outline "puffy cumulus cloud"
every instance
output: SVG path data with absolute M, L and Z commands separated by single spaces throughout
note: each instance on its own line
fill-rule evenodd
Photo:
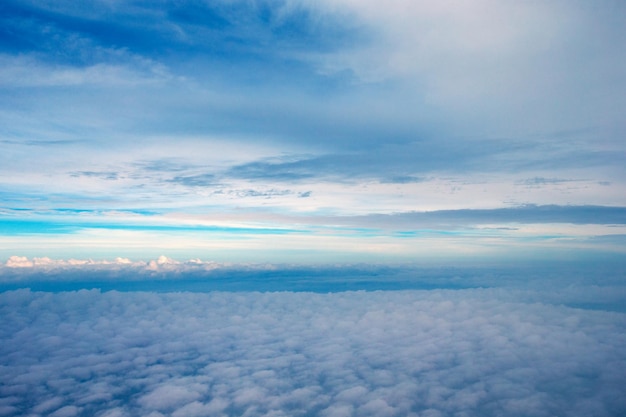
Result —
M 527 415 L 614 416 L 626 413 L 623 387 L 626 383 L 626 315 L 535 303 L 508 302 L 482 290 L 450 291 L 347 292 L 330 294 L 294 293 L 127 293 L 90 291 L 42 293 L 20 290 L 0 294 L 0 312 L 2 316 L 0 355 L 0 411 L 6 416 L 296 416 L 457 416 Z
M 156 259 L 145 261 L 132 261 L 128 258 L 118 257 L 112 260 L 73 259 L 53 259 L 46 257 L 37 257 L 31 258 L 13 255 L 8 258 L 4 265 L 0 265 L 0 291 L 25 287 L 37 289 L 51 285 L 58 289 L 102 288 L 106 287 L 112 289 L 132 283 L 142 283 L 148 291 L 152 282 L 158 281 L 169 282 L 176 286 L 182 280 L 198 281 L 209 278 L 220 271 L 228 271 L 232 269 L 232 265 L 197 259 L 193 259 L 182 262 L 163 255 Z M 240 266 L 238 270 L 245 270 L 246 266 Z
M 5 266 L 12 268 L 19 268 L 30 267 L 34 266 L 34 265 L 33 261 L 30 261 L 27 257 L 17 256 L 11 256 L 6 262 Z
M 157 270 L 162 267 L 172 266 L 174 265 L 178 265 L 181 263 L 173 259 L 163 255 L 160 255 L 156 260 L 152 260 L 148 262 L 146 268 L 150 270 Z M 196 265 L 198 263 L 192 262 L 192 264 Z
M 103 261 L 83 260 L 71 259 L 67 260 L 59 259 L 54 260 L 48 257 L 34 257 L 32 260 L 24 256 L 13 255 L 5 262 L 5 266 L 9 268 L 50 267 L 72 266 L 91 265 L 109 265 L 118 263 L 118 260 L 122 260 L 124 258 L 116 258 L 115 262 Z M 126 263 L 122 261 L 121 264 Z
M 127 258 L 121 257 L 117 257 L 113 260 L 71 259 L 52 259 L 48 257 L 34 257 L 32 260 L 27 257 L 14 255 L 9 257 L 5 263 L 5 267 L 10 268 L 30 268 L 42 270 L 67 269 L 112 269 L 127 268 L 152 271 L 177 268 L 195 268 L 209 269 L 220 266 L 214 262 L 206 262 L 199 259 L 194 259 L 184 262 L 178 261 L 164 255 L 159 256 L 157 259 L 146 261 L 136 261 L 134 262 Z

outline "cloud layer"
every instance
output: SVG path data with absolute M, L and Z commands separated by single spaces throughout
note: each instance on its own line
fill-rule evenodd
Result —
M 530 262 L 517 260 L 504 264 L 487 263 L 472 261 L 462 264 L 420 263 L 384 264 L 363 263 L 353 264 L 278 264 L 266 263 L 233 264 L 195 259 L 180 261 L 162 255 L 156 259 L 145 261 L 132 261 L 126 258 L 99 261 L 74 259 L 29 258 L 21 256 L 11 256 L 0 268 L 0 292 L 21 289 L 56 292 L 95 289 L 106 291 L 197 292 L 227 291 L 244 292 L 278 292 L 282 291 L 326 293 L 350 291 L 454 290 L 482 289 L 483 293 L 498 300 L 532 303 L 536 302 L 609 311 L 626 312 L 626 286 L 624 282 L 624 261 L 620 258 L 597 259 L 594 263 L 583 257 L 577 260 Z
M 329 294 L 293 293 L 177 293 L 163 294 L 84 291 L 65 293 L 37 293 L 22 290 L 0 294 L 2 317 L 0 412 L 6 416 L 218 416 L 222 415 L 327 416 L 374 415 L 379 416 L 471 416 L 526 415 L 614 416 L 626 412 L 623 394 L 626 371 L 626 320 L 623 314 L 573 309 L 554 305 L 502 301 L 481 290 L 451 291 L 352 292 Z
M 373 213 L 365 206 L 362 214 L 313 213 L 307 212 L 278 213 L 272 209 L 240 209 L 229 211 L 223 206 L 209 209 L 195 208 L 189 212 L 175 208 L 155 210 L 49 209 L 0 209 L 0 257 L 8 258 L 21 254 L 40 259 L 42 266 L 47 258 L 83 259 L 154 258 L 166 253 L 181 259 L 208 258 L 218 262 L 263 262 L 280 263 L 359 262 L 451 260 L 493 260 L 499 257 L 511 259 L 562 259 L 574 256 L 590 259 L 601 257 L 618 257 L 625 252 L 626 212 L 625 207 L 595 206 L 524 205 L 508 208 L 411 211 L 388 213 Z M 252 197 L 250 192 L 244 197 L 267 201 L 280 193 L 275 190 Z M 303 210 L 312 196 L 305 193 L 297 197 L 302 203 L 293 207 Z M 17 258 L 11 264 L 19 265 Z

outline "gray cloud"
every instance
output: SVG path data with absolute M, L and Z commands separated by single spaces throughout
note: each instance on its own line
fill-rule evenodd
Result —
M 171 173 L 182 172 L 199 167 L 188 163 L 184 160 L 180 158 L 160 158 L 160 159 L 138 162 L 134 163 L 134 167 L 140 170 L 150 171 L 155 172 L 166 172 Z
M 112 171 L 78 171 L 76 172 L 71 172 L 69 176 L 76 177 L 82 177 L 80 176 L 110 180 L 117 180 L 119 177 L 119 173 Z
M 248 189 L 246 190 L 234 190 L 231 192 L 239 197 L 257 197 L 270 198 L 296 194 L 292 190 L 284 189 L 276 189 L 260 190 Z
M 383 183 L 405 183 L 420 182 L 429 177 L 445 173 L 457 175 L 516 173 L 529 173 L 547 169 L 551 171 L 592 166 L 616 166 L 623 155 L 619 152 L 580 150 L 573 150 L 563 154 L 561 145 L 547 148 L 543 142 L 530 139 L 524 141 L 483 138 L 456 140 L 415 136 L 402 138 L 395 142 L 380 141 L 363 144 L 368 139 L 360 134 L 356 133 L 346 136 L 357 140 L 335 141 L 333 145 L 335 149 L 322 155 L 297 155 L 281 158 L 266 158 L 233 167 L 223 173 L 225 177 L 270 181 L 305 181 L 319 179 L 335 181 L 377 180 Z M 536 177 L 518 181 L 519 185 L 534 186 L 581 181 L 577 179 Z M 352 149 L 356 144 L 360 144 L 358 149 Z
M 561 223 L 584 224 L 626 224 L 626 207 L 593 206 L 526 205 L 510 208 L 484 209 L 441 210 L 426 212 L 410 212 L 386 215 L 382 213 L 359 217 L 353 217 L 351 221 L 370 221 L 372 225 L 393 224 L 418 227 L 473 225 L 484 223 Z
M 182 185 L 194 187 L 217 187 L 221 185 L 215 175 L 211 174 L 197 174 L 199 175 L 176 176 L 166 181 Z
M 380 182 L 387 183 L 403 184 L 412 183 L 416 183 L 425 181 L 426 179 L 422 177 L 418 177 L 409 175 L 398 175 L 400 176 L 395 176 L 385 179 L 384 179 Z
M 320 171 L 315 172 L 314 168 L 316 159 L 301 159 L 303 160 L 284 162 L 272 162 L 258 161 L 236 166 L 227 171 L 226 175 L 232 177 L 253 180 L 262 180 L 297 181 L 305 179 L 310 179 L 320 175 Z M 323 175 L 327 175 L 328 171 L 322 171 Z
M 107 416 L 305 415 L 452 416 L 461 413 L 468 416 L 529 415 L 613 416 L 626 412 L 622 389 L 626 382 L 625 327 L 623 314 L 589 311 L 539 304 L 504 301 L 484 292 L 395 292 L 318 294 L 304 293 L 179 293 L 163 294 L 86 291 L 51 294 L 23 290 L 0 294 L 0 310 L 3 317 L 1 355 L 1 409 L 4 415 Z
M 417 143 L 376 146 L 366 151 L 340 152 L 316 156 L 294 156 L 283 159 L 279 158 L 262 160 L 235 166 L 223 173 L 225 177 L 243 178 L 250 180 L 292 182 L 304 182 L 314 180 L 345 181 L 350 182 L 364 179 L 380 181 L 384 183 L 400 183 L 421 182 L 424 178 L 415 174 L 424 174 L 440 169 L 441 156 L 447 152 L 449 160 L 456 159 L 455 168 L 448 171 L 466 171 L 477 156 L 478 150 L 466 153 L 462 156 L 454 151 L 446 151 L 446 145 L 427 141 L 420 141 Z

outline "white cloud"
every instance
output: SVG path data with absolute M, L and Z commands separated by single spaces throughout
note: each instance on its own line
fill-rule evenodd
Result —
M 347 264 L 345 260 L 337 265 L 250 263 L 222 263 L 197 259 L 178 261 L 163 255 L 152 261 L 132 261 L 126 258 L 118 258 L 114 260 L 69 260 L 12 256 L 0 268 L 0 291 L 21 288 L 50 291 L 74 290 L 95 288 L 146 291 L 153 291 L 156 285 L 162 291 L 310 291 L 323 293 L 352 290 L 404 290 L 485 288 L 481 292 L 502 301 L 544 303 L 625 312 L 626 289 L 621 272 L 622 261 L 605 259 L 602 263 L 585 261 L 584 256 L 579 263 L 549 262 L 530 265 L 521 258 L 501 266 L 482 266 L 477 262 L 466 264 L 452 264 L 444 268 L 439 264 Z M 345 396 L 359 395 L 360 387 L 341 394 Z
M 48 257 L 34 257 L 31 261 L 28 257 L 11 255 L 4 265 L 9 268 L 26 268 L 30 267 L 43 269 L 50 268 L 71 267 L 90 266 L 115 265 L 126 265 L 133 264 L 126 258 L 117 258 L 112 262 L 104 260 L 98 261 L 79 259 L 71 259 L 67 260 L 59 259 L 52 259 Z
M 34 257 L 32 260 L 27 257 L 13 255 L 6 261 L 5 266 L 10 268 L 31 267 L 38 267 L 45 270 L 48 267 L 53 268 L 90 267 L 94 268 L 99 267 L 110 267 L 125 266 L 153 270 L 164 267 L 183 264 L 190 266 L 211 266 L 216 264 L 211 262 L 207 262 L 197 259 L 192 259 L 184 263 L 178 261 L 164 255 L 159 256 L 156 260 L 151 260 L 147 262 L 140 261 L 134 262 L 127 258 L 117 257 L 112 261 L 106 260 L 78 259 L 52 259 L 48 257 Z
M 142 396 L 138 399 L 138 403 L 143 407 L 148 409 L 165 411 L 180 408 L 184 405 L 188 405 L 202 396 L 200 392 L 182 386 L 165 384 Z
M 26 257 L 18 256 L 13 255 L 15 256 L 8 257 L 10 258 L 6 261 L 6 266 L 10 268 L 24 268 L 31 267 L 35 264 Z
M 617 122 L 619 116 L 614 109 L 623 105 L 623 98 L 614 94 L 615 89 L 622 91 L 625 87 L 622 75 L 626 62 L 619 52 L 624 34 L 616 15 L 623 14 L 622 8 L 613 2 L 600 2 L 591 6 L 585 4 L 559 1 L 547 2 L 520 2 L 483 0 L 470 2 L 452 1 L 414 1 L 396 0 L 384 2 L 344 0 L 332 3 L 334 8 L 341 4 L 376 33 L 375 41 L 367 46 L 322 57 L 321 72 L 352 70 L 363 82 L 393 81 L 401 83 L 412 98 L 406 98 L 421 111 L 410 113 L 417 117 L 424 112 L 433 117 L 437 116 L 425 109 L 432 105 L 448 114 L 447 122 L 495 135 L 515 136 L 522 132 L 545 132 L 583 126 L 597 126 L 598 120 Z M 467 137 L 467 131 L 456 132 Z
M 73 417 L 79 415 L 81 409 L 75 406 L 71 405 L 68 405 L 61 408 L 50 414 L 48 415 L 51 417 Z
M 510 415 L 547 416 L 556 414 L 610 416 L 626 412 L 622 391 L 626 380 L 626 318 L 624 314 L 576 309 L 561 306 L 507 301 L 507 290 L 498 294 L 483 290 L 445 291 L 354 292 L 327 294 L 297 293 L 172 293 L 168 294 L 85 291 L 51 294 L 20 290 L 0 294 L 0 312 L 4 320 L 0 350 L 0 397 L 14 399 L 3 408 L 5 415 L 193 416 L 198 415 L 306 415 L 473 416 Z
M 118 282 L 122 280 L 142 280 L 155 278 L 168 279 L 170 274 L 185 276 L 189 278 L 205 276 L 213 271 L 226 270 L 234 268 L 240 271 L 251 270 L 258 272 L 267 269 L 269 265 L 248 265 L 242 264 L 235 266 L 228 263 L 219 263 L 211 261 L 204 261 L 197 258 L 182 262 L 163 255 L 155 259 L 147 261 L 132 261 L 127 258 L 118 257 L 113 260 L 73 259 L 53 259 L 46 257 L 37 257 L 31 258 L 13 255 L 8 258 L 4 265 L 0 265 L 0 283 L 18 282 L 27 280 L 54 282 L 66 282 L 103 279 L 112 282 Z
M 125 58 L 126 63 L 122 64 L 100 63 L 83 67 L 44 64 L 34 56 L 24 55 L 16 56 L 0 55 L 0 85 L 7 87 L 70 87 L 75 86 L 133 87 L 138 85 L 167 82 L 171 77 L 165 67 L 147 59 L 134 56 L 126 56 L 122 53 L 120 58 Z
M 174 267 L 180 264 L 179 262 L 168 257 L 163 255 L 160 255 L 157 260 L 152 260 L 147 263 L 146 269 L 156 271 L 160 269 L 170 267 Z M 193 260 L 189 264 L 196 265 L 201 265 L 197 261 Z

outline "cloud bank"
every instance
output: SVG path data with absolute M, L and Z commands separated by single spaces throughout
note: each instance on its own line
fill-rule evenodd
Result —
M 606 258 L 591 262 L 587 259 L 538 261 L 529 262 L 520 260 L 505 263 L 429 264 L 412 263 L 394 264 L 355 263 L 325 264 L 222 263 L 197 259 L 179 261 L 162 255 L 156 259 L 143 261 L 120 258 L 112 260 L 30 258 L 12 255 L 0 268 L 0 292 L 22 289 L 52 292 L 98 289 L 103 291 L 196 292 L 206 293 L 217 291 L 250 292 L 313 292 L 322 294 L 350 291 L 455 290 L 481 289 L 482 293 L 503 301 L 550 304 L 607 311 L 626 312 L 626 286 L 624 282 L 624 259 Z
M 555 305 L 503 301 L 481 290 L 451 291 L 348 292 L 329 294 L 295 293 L 172 293 L 168 294 L 85 291 L 61 293 L 39 293 L 21 290 L 0 294 L 0 310 L 2 317 L 0 355 L 0 414 L 4 416 L 332 416 L 490 416 L 513 415 L 542 416 L 616 416 L 626 413 L 623 387 L 626 383 L 626 318 L 624 314 L 574 309 Z

